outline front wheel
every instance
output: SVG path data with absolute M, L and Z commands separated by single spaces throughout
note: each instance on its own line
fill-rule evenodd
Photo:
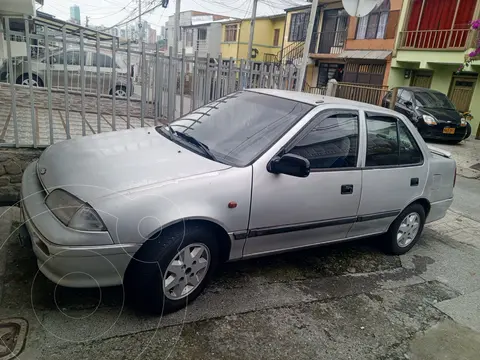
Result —
M 181 225 L 167 230 L 156 238 L 147 241 L 132 259 L 126 274 L 124 283 L 126 288 L 127 296 L 135 306 L 153 313 L 164 314 L 179 310 L 198 297 L 207 284 L 218 263 L 219 251 L 215 233 L 207 228 L 196 225 L 189 225 L 185 227 Z
M 412 204 L 403 211 L 391 225 L 389 230 L 386 235 L 386 243 L 387 251 L 392 254 L 399 255 L 407 253 L 417 242 L 420 237 L 424 227 L 426 216 L 424 207 L 419 204 Z
M 471 134 L 471 127 L 470 123 L 467 123 L 466 134 L 464 138 L 464 140 L 469 138 Z
M 33 87 L 42 87 L 45 85 L 44 84 L 41 78 L 34 74 L 32 74 L 32 78 L 30 81 L 29 74 L 23 74 L 17 78 L 16 83 L 19 84 L 26 86 L 29 86 L 30 84 L 31 83 Z

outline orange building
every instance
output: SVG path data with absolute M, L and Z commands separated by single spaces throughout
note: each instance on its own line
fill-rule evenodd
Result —
M 306 83 L 309 87 L 324 87 L 329 79 L 334 78 L 339 81 L 382 86 L 387 86 L 390 71 L 392 54 L 395 46 L 395 41 L 403 0 L 386 0 L 378 7 L 368 15 L 362 18 L 350 17 L 343 8 L 341 1 L 327 0 L 320 0 L 315 22 L 315 30 L 310 47 L 310 63 L 307 68 Z M 289 48 L 298 49 L 305 41 L 306 29 L 310 10 L 310 6 L 304 6 L 286 9 L 287 17 L 284 44 L 286 44 L 283 53 L 294 64 L 296 60 L 288 56 Z M 296 53 L 301 54 L 297 49 Z

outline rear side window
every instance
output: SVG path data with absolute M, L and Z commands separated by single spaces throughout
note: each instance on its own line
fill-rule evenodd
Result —
M 317 124 L 288 152 L 304 157 L 310 161 L 311 169 L 323 169 L 351 167 L 356 167 L 357 163 L 358 143 L 358 114 L 354 113 L 347 113 L 343 114 L 337 114 L 317 120 L 313 120 Z
M 423 156 L 413 136 L 404 123 L 394 118 L 386 116 L 375 116 L 371 117 L 367 117 L 367 142 L 366 167 L 386 166 L 417 165 L 423 161 Z
M 93 66 L 97 66 L 97 63 L 100 67 L 113 68 L 113 62 L 112 57 L 102 54 L 93 54 Z
M 423 157 L 421 152 L 413 136 L 406 126 L 402 121 L 398 121 L 399 142 L 400 148 L 400 154 L 399 165 L 419 164 L 423 161 Z

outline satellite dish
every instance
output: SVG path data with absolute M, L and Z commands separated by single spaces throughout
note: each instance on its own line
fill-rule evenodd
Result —
M 342 0 L 343 6 L 344 8 L 350 16 L 362 17 L 367 15 L 375 9 L 376 7 L 381 5 L 385 0 Z

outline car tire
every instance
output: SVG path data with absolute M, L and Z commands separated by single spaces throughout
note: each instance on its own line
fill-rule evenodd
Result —
M 219 248 L 215 233 L 212 229 L 198 224 L 186 224 L 182 223 L 167 229 L 149 240 L 142 246 L 132 259 L 125 274 L 124 284 L 128 302 L 138 309 L 157 314 L 166 314 L 181 309 L 198 297 L 208 283 L 218 264 L 219 254 Z M 181 265 L 181 258 L 196 251 L 199 255 L 197 264 L 192 257 L 191 262 L 185 261 Z M 178 286 L 168 287 L 176 281 L 178 282 Z M 202 273 L 200 266 L 205 266 Z M 185 293 L 182 296 L 182 288 Z
M 387 252 L 396 255 L 406 254 L 418 241 L 422 233 L 425 223 L 426 216 L 424 207 L 420 204 L 416 203 L 407 207 L 397 218 L 391 225 L 386 235 L 385 243 Z
M 464 138 L 464 140 L 469 138 L 471 135 L 471 127 L 470 123 L 467 123 L 466 134 Z
M 117 98 L 126 98 L 127 96 L 127 89 L 125 86 L 121 86 L 119 85 L 115 87 L 115 94 Z M 110 95 L 113 95 L 112 90 L 110 91 Z
M 29 75 L 30 74 L 26 73 L 19 76 L 16 81 L 17 84 L 28 86 L 29 84 Z M 42 79 L 35 74 L 32 74 L 33 86 L 34 87 L 44 87 L 44 84 Z

